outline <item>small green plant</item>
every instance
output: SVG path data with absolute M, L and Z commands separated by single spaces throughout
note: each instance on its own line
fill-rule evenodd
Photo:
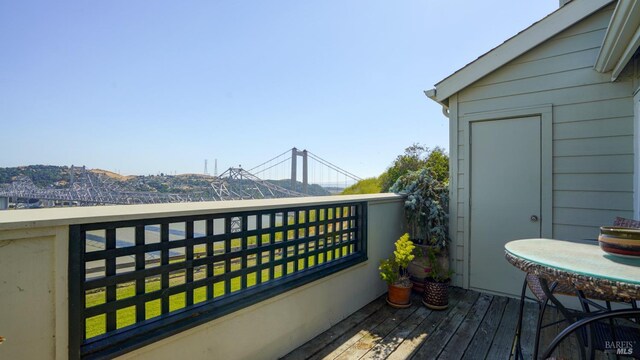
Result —
M 455 271 L 450 270 L 446 271 L 443 267 L 438 259 L 438 255 L 441 251 L 439 248 L 431 247 L 427 251 L 426 264 L 430 269 L 429 278 L 436 282 L 445 282 L 449 280 Z
M 410 285 L 409 275 L 406 268 L 415 257 L 414 252 L 415 246 L 409 238 L 409 234 L 405 232 L 395 243 L 395 250 L 389 258 L 381 261 L 379 268 L 381 278 L 389 284 L 397 285 L 406 287 Z

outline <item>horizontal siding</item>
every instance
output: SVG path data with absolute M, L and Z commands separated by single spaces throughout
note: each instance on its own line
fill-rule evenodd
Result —
M 461 102 L 472 101 L 477 101 L 485 99 L 498 98 L 504 97 L 513 94 L 533 94 L 555 89 L 573 88 L 596 84 L 606 84 L 610 83 L 610 75 L 595 72 L 592 67 L 586 67 L 584 68 L 574 69 L 561 72 L 504 82 L 476 88 L 470 88 L 459 97 Z
M 554 225 L 568 225 L 591 226 L 599 226 L 612 224 L 617 216 L 632 218 L 634 212 L 630 211 L 618 211 L 612 210 L 590 209 L 560 208 L 554 206 L 554 216 L 553 214 Z
M 586 102 L 581 101 L 576 103 L 566 104 L 554 104 L 553 111 L 554 123 L 558 123 L 584 121 L 609 118 L 630 117 L 634 117 L 633 108 L 629 103 L 629 94 L 624 94 L 619 98 L 614 98 L 608 97 L 598 100 Z
M 611 174 L 607 173 L 605 174 L 554 174 L 553 179 L 553 190 L 580 191 L 590 192 L 591 191 L 622 192 L 633 192 L 633 178 L 632 174 Z
M 606 31 L 606 28 L 598 28 L 574 36 L 555 39 L 542 44 L 532 51 L 528 52 L 512 62 L 512 64 L 525 63 L 531 62 L 544 59 L 555 58 L 567 54 L 600 47 Z
M 554 224 L 553 229 L 554 238 L 558 239 L 567 240 L 597 239 L 599 232 L 599 226 L 578 226 L 572 225 Z
M 553 142 L 554 147 L 553 152 L 553 156 L 574 156 L 597 155 L 628 155 L 633 154 L 633 135 L 609 137 L 596 137 L 576 139 L 557 140 Z
M 560 190 L 553 193 L 554 199 L 554 205 L 559 208 L 595 209 L 611 210 L 618 211 L 633 211 L 632 192 L 618 192 L 596 191 L 562 191 Z
M 632 96 L 634 89 L 632 81 L 622 79 L 612 84 L 609 74 L 597 73 L 593 68 L 615 5 L 611 5 L 573 26 L 463 90 L 457 96 L 458 130 L 464 130 L 468 126 L 465 122 L 465 115 L 552 104 L 553 112 L 553 237 L 571 239 L 592 238 L 597 236 L 599 226 L 612 223 L 616 216 L 632 217 L 633 177 L 634 116 Z M 468 133 L 458 131 L 458 171 L 464 168 L 464 148 L 461 144 L 467 143 Z M 461 196 L 469 174 L 459 174 L 458 195 Z M 463 208 L 459 201 L 458 208 L 461 213 Z M 465 220 L 458 217 L 459 225 Z
M 526 87 L 521 90 L 521 93 L 516 93 L 512 95 L 489 99 L 475 100 L 459 103 L 459 109 L 460 113 L 465 115 L 470 114 L 525 107 L 535 105 L 547 104 L 560 105 L 566 105 L 584 103 L 594 101 L 602 101 L 610 99 L 629 98 L 633 92 L 632 82 L 618 83 L 605 82 L 582 86 L 565 88 L 554 88 L 551 83 L 548 90 L 528 93 Z
M 626 136 L 633 135 L 633 117 L 620 117 L 618 118 L 611 118 L 605 119 L 589 120 L 578 122 L 573 122 L 557 123 L 553 125 L 553 140 L 574 139 L 600 137 Z
M 550 39 L 553 41 L 595 30 L 606 30 L 609 23 L 615 7 L 615 3 L 613 3 L 591 15 L 588 20 L 579 22 Z
M 629 173 L 630 169 L 633 169 L 633 155 L 630 154 L 626 155 L 609 155 L 587 156 L 576 156 L 554 157 L 553 162 L 553 170 L 555 174 L 569 174 L 610 173 Z
M 533 50 L 513 60 L 510 64 L 514 64 L 523 63 L 556 56 L 586 49 L 592 47 L 600 47 L 602 42 L 594 41 L 594 38 L 603 37 L 613 12 L 614 6 L 611 6 L 594 14 L 587 19 L 574 25 L 540 45 Z
M 550 74 L 550 68 L 553 73 L 559 73 L 581 68 L 592 68 L 600 49 L 598 45 L 597 47 L 582 50 L 571 53 L 560 55 L 556 57 L 546 58 L 524 63 L 519 63 L 505 66 L 502 70 L 482 79 L 475 83 L 470 87 L 475 89 L 494 84 L 507 82 L 515 80 L 537 77 Z

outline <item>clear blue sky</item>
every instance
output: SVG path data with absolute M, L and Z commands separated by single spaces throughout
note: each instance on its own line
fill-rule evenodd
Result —
M 204 159 L 209 159 L 210 172 L 217 157 L 219 170 L 239 164 L 248 169 L 294 146 L 306 149 L 362 177 L 379 175 L 404 148 L 415 142 L 448 148 L 448 123 L 437 104 L 426 98 L 422 91 L 559 7 L 557 0 L 522 1 L 504 0 L 475 1 L 461 0 L 418 1 L 346 0 L 144 1 L 120 0 L 98 1 L 0 0 L 0 167 L 34 164 L 82 165 L 130 174 L 202 172 Z

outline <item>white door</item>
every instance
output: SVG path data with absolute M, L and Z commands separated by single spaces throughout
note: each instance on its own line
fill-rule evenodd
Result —
M 515 295 L 519 294 L 524 276 L 523 272 L 510 265 L 504 258 L 504 244 L 515 239 L 541 237 L 541 121 L 539 116 L 486 121 L 471 122 L 470 170 L 470 224 L 469 249 L 470 253 L 469 276 L 471 288 L 493 292 Z

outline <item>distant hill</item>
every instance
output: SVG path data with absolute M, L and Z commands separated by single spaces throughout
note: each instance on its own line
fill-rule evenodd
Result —
M 18 176 L 23 175 L 31 178 L 35 185 L 42 187 L 66 187 L 70 178 L 69 172 L 70 168 L 66 166 L 40 165 L 28 165 L 30 166 L 25 166 L 5 168 L 0 168 L 0 184 L 8 184 L 15 180 Z
M 123 190 L 169 193 L 201 193 L 211 191 L 211 182 L 215 177 L 201 174 L 162 175 L 120 175 L 103 169 L 89 169 L 91 173 L 98 175 L 115 184 Z M 71 180 L 70 172 L 71 168 L 67 166 L 39 165 L 30 165 L 18 167 L 0 168 L 0 184 L 9 184 L 20 176 L 28 176 L 38 187 L 49 188 L 61 188 L 68 187 Z M 319 196 L 331 194 L 319 185 L 312 184 L 308 186 L 309 194 Z M 291 180 L 267 180 L 270 182 L 287 189 L 291 189 Z M 302 183 L 298 182 L 295 191 L 302 192 Z

